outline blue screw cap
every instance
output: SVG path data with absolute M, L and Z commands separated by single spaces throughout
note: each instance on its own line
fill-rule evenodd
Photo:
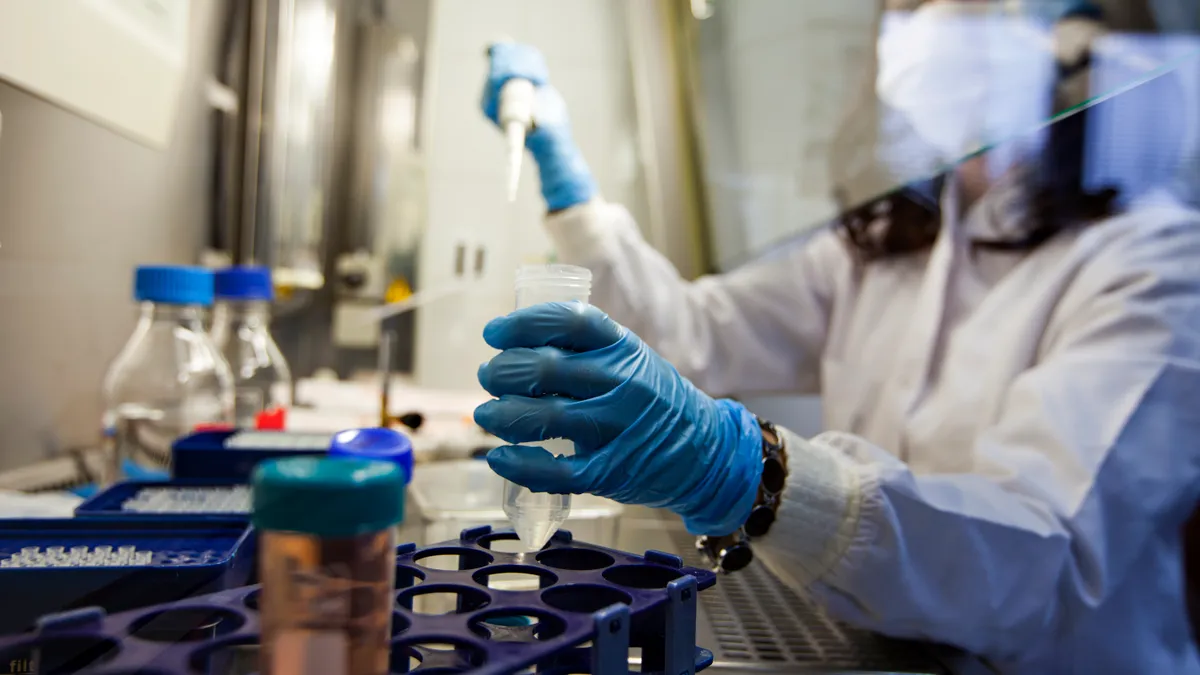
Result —
M 253 507 L 252 522 L 257 529 L 301 533 L 324 537 L 351 537 L 383 530 L 394 526 L 404 519 L 404 478 L 402 470 L 395 463 L 359 459 L 297 456 L 259 463 L 253 474 Z
M 411 442 L 408 437 L 394 430 L 380 427 L 353 429 L 340 432 L 334 435 L 329 450 L 329 456 L 380 460 L 392 462 L 400 466 L 404 472 L 406 484 L 411 481 L 414 463 Z
M 271 274 L 269 268 L 258 266 L 234 266 L 217 271 L 214 276 L 214 290 L 216 298 L 222 300 L 258 300 L 271 301 L 274 296 Z
M 204 268 L 185 266 L 155 265 L 137 267 L 135 272 L 134 299 L 140 301 L 182 305 L 211 305 L 213 300 L 213 274 Z

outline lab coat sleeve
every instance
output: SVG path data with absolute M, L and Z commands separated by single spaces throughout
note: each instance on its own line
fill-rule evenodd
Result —
M 1198 222 L 1134 234 L 1106 248 L 1082 268 L 1061 299 L 1042 341 L 1039 363 L 1013 380 L 995 424 L 962 451 L 974 457 L 971 473 L 915 474 L 892 453 L 848 433 L 828 432 L 807 440 L 788 433 L 789 476 L 776 524 L 755 546 L 756 555 L 784 580 L 814 596 L 835 616 L 882 633 L 949 643 L 993 659 L 1015 658 L 1051 644 L 1072 618 L 1096 610 L 1131 573 L 1134 562 L 1161 528 L 1180 526 L 1196 501 L 1200 472 L 1196 439 L 1200 437 L 1200 226 Z
M 771 260 L 752 263 L 727 274 L 706 276 L 690 283 L 680 277 L 673 265 L 642 238 L 631 215 L 621 206 L 595 201 L 550 216 L 546 224 L 562 261 L 587 267 L 593 272 L 592 303 L 635 332 L 694 383 L 713 396 L 769 391 L 816 392 L 820 360 L 828 325 L 833 283 L 844 277 L 849 258 L 834 233 L 825 232 Z

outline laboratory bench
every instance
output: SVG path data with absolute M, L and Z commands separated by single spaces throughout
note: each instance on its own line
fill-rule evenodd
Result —
M 696 643 L 714 652 L 715 663 L 708 671 L 716 675 L 776 673 L 866 674 L 871 673 L 919 673 L 933 675 L 955 672 L 962 668 L 964 656 L 946 648 L 892 639 L 841 624 L 829 618 L 820 608 L 785 586 L 758 561 L 743 570 L 719 577 L 716 586 L 700 595 Z M 688 534 L 677 517 L 650 509 L 628 507 L 621 518 L 617 548 L 628 551 L 663 550 L 680 556 L 688 566 L 709 567 L 706 559 L 694 546 L 695 538 Z
M 760 563 L 753 563 L 746 569 L 719 577 L 715 586 L 700 594 L 696 644 L 713 652 L 715 659 L 712 673 L 947 673 L 961 669 L 961 661 L 944 649 L 886 638 L 832 621 L 821 609 L 782 584 Z M 459 531 L 479 525 L 508 528 L 501 506 L 502 481 L 480 460 L 426 463 L 416 469 L 408 497 L 409 512 L 399 534 L 400 540 L 428 545 L 456 538 Z M 695 538 L 689 535 L 678 517 L 664 511 L 620 504 L 588 494 L 573 497 L 570 518 L 564 526 L 580 541 L 634 553 L 655 550 L 678 555 L 687 566 L 710 569 L 711 563 L 695 547 Z

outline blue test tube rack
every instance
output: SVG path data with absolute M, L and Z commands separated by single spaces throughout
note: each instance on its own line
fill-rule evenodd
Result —
M 641 672 L 686 675 L 712 664 L 712 653 L 696 646 L 697 594 L 716 583 L 713 571 L 685 567 L 677 556 L 650 550 L 640 556 L 573 541 L 569 532 L 559 531 L 540 552 L 526 554 L 508 553 L 493 549 L 496 542 L 516 539 L 512 532 L 494 532 L 487 526 L 463 531 L 458 540 L 419 549 L 411 543 L 398 547 L 391 672 L 405 673 L 417 662 L 421 669 L 496 675 L 536 668 L 538 673 L 557 674 L 588 672 L 598 675 L 626 674 L 630 648 L 641 649 Z M 163 675 L 191 675 L 226 672 L 237 653 L 258 644 L 258 586 L 250 586 L 109 615 L 96 607 L 42 617 L 35 632 L 0 638 L 0 663 L 39 660 L 40 672 L 103 673 L 152 672 Z M 414 601 L 427 594 L 454 594 L 456 610 L 442 616 L 413 612 Z M 537 577 L 537 588 L 507 591 L 488 587 L 491 575 L 515 573 Z M 456 556 L 458 569 L 437 569 L 421 561 Z

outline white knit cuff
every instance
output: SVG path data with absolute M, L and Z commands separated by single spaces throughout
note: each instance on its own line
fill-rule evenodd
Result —
M 774 574 L 794 588 L 804 588 L 824 578 L 836 568 L 858 533 L 865 483 L 860 466 L 832 446 L 807 440 L 785 429 L 780 428 L 787 454 L 788 476 L 776 520 L 766 536 L 754 540 L 755 557 L 764 561 Z

